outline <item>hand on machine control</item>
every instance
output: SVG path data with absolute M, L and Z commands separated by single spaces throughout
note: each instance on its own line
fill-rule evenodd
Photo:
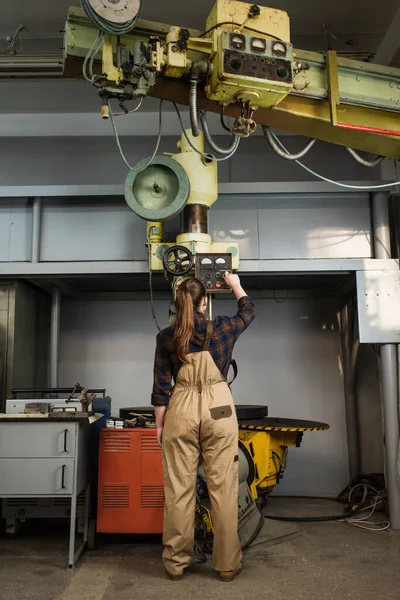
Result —
M 238 275 L 230 272 L 228 271 L 224 271 L 226 272 L 222 275 L 227 285 L 232 289 L 237 286 L 240 285 L 240 279 Z
M 247 295 L 241 284 L 239 276 L 236 274 L 226 271 L 223 276 L 226 283 L 232 290 L 237 300 Z

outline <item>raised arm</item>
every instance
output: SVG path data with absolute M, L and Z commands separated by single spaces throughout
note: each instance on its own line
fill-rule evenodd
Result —
M 247 295 L 241 284 L 240 279 L 238 275 L 227 272 L 224 275 L 225 282 L 231 287 L 238 302 L 238 313 L 233 317 L 224 317 L 229 320 L 230 326 L 236 340 L 244 330 L 249 326 L 256 316 L 256 308 L 254 302 Z

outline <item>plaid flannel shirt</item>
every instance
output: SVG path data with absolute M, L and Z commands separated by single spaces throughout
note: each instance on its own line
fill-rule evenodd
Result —
M 239 336 L 250 324 L 256 316 L 256 309 L 254 303 L 249 297 L 245 296 L 238 301 L 238 312 L 234 317 L 220 316 L 213 320 L 214 327 L 209 349 L 210 354 L 223 377 L 227 377 L 234 345 Z M 172 380 L 176 380 L 177 375 L 182 364 L 175 353 L 173 336 L 174 332 L 173 327 L 168 327 L 160 332 L 157 337 L 154 366 L 154 383 L 151 401 L 153 405 L 168 405 L 172 384 Z M 195 313 L 195 332 L 189 344 L 189 353 L 198 352 L 202 350 L 207 327 L 207 317 L 202 313 Z

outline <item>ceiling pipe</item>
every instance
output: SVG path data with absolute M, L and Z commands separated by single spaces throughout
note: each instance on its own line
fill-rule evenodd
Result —
M 62 55 L 41 55 L 32 55 L 0 56 L 0 78 L 24 78 L 61 77 L 63 69 L 63 59 Z

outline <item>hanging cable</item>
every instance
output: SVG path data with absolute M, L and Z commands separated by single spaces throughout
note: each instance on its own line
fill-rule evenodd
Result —
M 162 135 L 162 112 L 163 100 L 160 100 L 159 109 L 159 123 L 157 140 L 155 148 L 153 153 L 151 157 L 145 166 L 142 168 L 140 172 L 144 171 L 153 161 L 159 149 L 160 144 Z
M 220 121 L 222 126 L 227 132 L 231 133 L 232 131 L 226 124 L 224 118 L 224 114 L 225 106 L 223 105 L 221 106 L 220 117 Z
M 122 149 L 118 132 L 116 126 L 112 109 L 110 102 L 108 102 L 109 110 L 110 114 L 110 118 L 114 132 L 117 145 L 120 155 L 123 161 L 129 170 L 132 170 L 133 168 L 129 163 L 126 158 Z
M 221 162 L 227 160 L 233 156 L 236 151 L 238 147 L 240 142 L 240 138 L 238 136 L 236 142 L 232 151 L 229 155 L 219 158 L 214 157 L 208 154 L 206 154 L 198 150 L 191 141 L 186 132 L 182 119 L 179 109 L 176 103 L 172 103 L 176 111 L 182 131 L 185 137 L 187 142 L 193 150 L 201 156 L 209 161 Z
M 100 39 L 102 44 L 103 41 L 101 31 L 98 31 L 95 39 L 84 60 L 82 70 L 84 78 L 84 79 L 90 83 L 93 83 L 92 79 L 93 78 L 88 76 L 87 71 L 88 62 L 91 60 L 92 52 L 94 57 L 96 55 L 100 45 Z
M 206 113 L 204 110 L 200 110 L 199 113 L 201 126 L 206 140 L 210 147 L 216 152 L 220 154 L 226 155 L 231 153 L 234 149 L 237 138 L 237 136 L 233 135 L 231 144 L 228 148 L 224 148 L 220 146 L 213 140 L 209 131 Z
M 138 104 L 134 109 L 128 110 L 125 112 L 114 113 L 114 117 L 127 115 L 138 111 L 140 108 L 143 102 L 144 97 L 142 96 L 140 99 Z
M 317 140 L 315 139 L 310 140 L 307 144 L 302 150 L 297 153 L 290 153 L 286 150 L 282 150 L 279 146 L 279 144 L 275 141 L 273 132 L 271 131 L 269 127 L 263 126 L 262 128 L 265 136 L 270 145 L 275 152 L 281 157 L 287 160 L 297 160 L 305 156 L 308 152 L 313 146 Z
M 10 53 L 14 48 L 18 35 L 24 28 L 26 26 L 22 25 L 19 25 L 16 30 L 8 45 L 5 49 L 0 51 L 0 55 L 6 55 Z
M 363 166 L 368 167 L 375 167 L 379 165 L 384 159 L 386 157 L 380 156 L 373 160 L 369 160 L 365 159 L 359 155 L 357 151 L 349 147 L 346 147 L 346 149 L 349 153 L 357 162 Z
M 395 186 L 400 186 L 400 181 L 383 184 L 362 186 L 363 185 L 355 185 L 342 183 L 331 179 L 321 175 L 317 173 L 302 163 L 298 160 L 295 160 L 296 163 L 308 172 L 319 179 L 331 184 L 344 188 L 348 189 L 363 190 L 372 190 L 389 188 Z M 270 131 L 272 135 L 276 141 L 284 151 L 288 154 L 290 154 L 286 147 L 283 144 L 277 137 L 274 132 Z
M 142 1 L 140 1 L 139 9 L 136 15 L 132 19 L 119 23 L 110 21 L 99 15 L 93 8 L 89 0 L 81 0 L 81 6 L 89 20 L 102 32 L 110 35 L 121 36 L 127 34 L 132 30 L 141 16 L 142 6 Z
M 135 168 L 131 166 L 126 158 L 121 145 L 119 135 L 116 126 L 114 116 L 111 105 L 109 100 L 108 104 L 110 113 L 110 118 L 114 132 L 117 145 L 120 154 L 123 161 L 129 170 L 133 170 Z M 139 171 L 141 172 L 145 169 L 151 164 L 155 157 L 158 151 L 162 135 L 162 109 L 163 101 L 161 99 L 159 109 L 159 127 L 157 140 L 156 144 L 155 149 L 151 157 L 144 167 Z

